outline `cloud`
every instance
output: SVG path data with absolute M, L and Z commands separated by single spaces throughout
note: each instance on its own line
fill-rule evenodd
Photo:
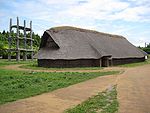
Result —
M 128 2 L 123 2 L 116 0 L 107 0 L 103 1 L 97 0 L 88 0 L 85 4 L 81 5 L 77 5 L 67 10 L 60 12 L 60 14 L 65 15 L 72 15 L 73 17 L 88 18 L 103 20 L 113 21 L 116 20 L 133 21 L 143 22 L 144 21 L 149 21 L 150 23 L 150 16 L 149 18 L 150 10 L 150 6 L 149 8 L 148 4 L 144 6 L 142 5 L 135 6 L 131 7 L 131 4 Z M 136 4 L 137 4 L 137 2 L 133 3 Z M 140 4 L 139 2 L 138 4 Z M 147 15 L 149 16 L 146 16 Z
M 46 0 L 48 1 L 42 0 L 39 0 L 37 1 L 44 4 L 53 5 L 57 4 L 55 5 L 60 4 L 62 5 L 67 4 L 68 5 L 76 3 L 77 1 L 81 1 L 79 0 L 63 0 L 65 1 L 61 0 Z
M 129 4 L 124 2 L 117 2 L 113 0 L 107 0 L 103 1 L 95 0 L 89 0 L 88 2 L 82 5 L 77 5 L 73 7 L 72 7 L 68 10 L 61 13 L 65 14 L 66 12 L 66 14 L 79 17 L 89 18 L 102 19 L 108 19 L 104 17 L 107 17 L 112 13 L 116 11 L 119 11 L 124 9 L 128 7 Z
M 128 0 L 128 2 L 134 3 L 136 5 L 148 5 L 146 6 L 150 5 L 150 1 L 148 0 Z
M 45 21 L 50 21 L 54 20 L 54 22 L 57 21 L 59 21 L 59 19 L 65 20 L 65 18 L 74 18 L 72 19 L 80 18 L 84 19 L 85 18 L 95 19 L 113 21 L 117 20 L 130 21 L 136 21 L 141 22 L 146 21 L 150 22 L 150 15 L 149 17 L 150 11 L 150 2 L 147 1 L 149 0 L 145 0 L 142 2 L 140 2 L 136 0 L 129 0 L 130 2 L 125 2 L 117 0 L 71 0 L 63 0 L 65 1 L 59 0 L 47 0 L 49 1 L 42 0 L 38 0 L 38 2 L 37 2 L 33 0 L 28 1 L 28 2 L 23 0 L 22 2 L 13 1 L 11 4 L 12 9 L 14 10 L 11 14 L 16 16 L 18 15 L 24 17 L 32 18 L 33 19 L 37 19 Z M 22 7 L 25 7 L 27 10 L 22 9 Z M 146 3 L 148 4 L 144 5 L 142 5 Z M 131 2 L 133 3 L 131 5 L 130 1 Z
M 142 43 L 142 39 L 146 41 L 147 41 L 149 35 L 150 37 L 150 33 L 144 33 L 144 31 L 149 31 L 150 27 L 150 14 L 150 1 L 148 0 L 46 0 L 48 1 L 42 0 L 22 0 L 18 1 L 12 0 L 13 1 L 0 0 L 0 19 L 1 17 L 0 26 L 1 26 L 0 30 L 4 29 L 8 30 L 8 25 L 5 23 L 9 23 L 9 20 L 10 16 L 14 20 L 18 16 L 20 17 L 20 21 L 24 20 L 32 20 L 33 22 L 33 27 L 34 31 L 40 33 L 38 34 L 42 35 L 43 31 L 51 27 L 63 25 L 67 25 L 80 27 L 90 29 L 97 30 L 103 32 L 107 32 L 111 33 L 118 34 L 125 36 L 133 43 L 136 44 Z
M 148 15 L 150 12 L 150 8 L 148 7 L 140 6 L 136 6 L 138 7 L 131 7 L 124 10 L 120 12 L 113 15 L 112 16 L 113 19 L 118 19 L 126 21 L 135 21 L 133 22 L 137 21 L 141 22 L 145 21 L 149 21 L 150 17 L 145 15 Z

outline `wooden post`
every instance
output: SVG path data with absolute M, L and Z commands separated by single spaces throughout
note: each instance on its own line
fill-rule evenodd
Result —
M 20 61 L 20 56 L 19 43 L 19 18 L 17 16 L 17 34 L 16 39 L 17 37 L 16 50 L 16 61 Z
M 10 21 L 9 32 L 8 42 L 9 46 L 8 53 L 8 61 L 11 61 L 11 39 L 12 41 L 11 36 L 11 29 L 12 23 L 12 19 L 10 17 Z
M 27 60 L 26 49 L 27 49 L 26 46 L 26 21 L 24 19 L 24 48 L 25 50 L 23 52 L 23 60 L 26 61 Z
M 113 59 L 111 57 L 111 66 L 113 66 Z
M 32 36 L 32 21 L 30 21 L 30 27 L 31 31 L 30 32 L 31 44 L 30 48 L 31 50 L 31 58 L 33 61 L 33 49 L 32 45 L 33 47 Z
M 106 57 L 106 66 L 109 67 L 109 59 L 110 58 Z
M 102 67 L 101 57 L 99 60 L 100 67 Z

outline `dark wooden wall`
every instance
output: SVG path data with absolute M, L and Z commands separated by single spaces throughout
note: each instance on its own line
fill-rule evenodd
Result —
M 58 59 L 60 60 L 43 59 L 38 59 L 38 66 L 43 67 L 54 67 L 59 68 L 63 67 L 61 68 L 76 67 L 100 67 L 100 60 L 101 59 L 85 59 L 69 60 L 62 60 Z M 109 62 L 109 66 L 113 66 L 118 65 L 131 63 L 140 62 L 146 61 L 145 60 L 144 56 L 143 58 L 128 58 L 116 59 L 112 59 L 112 63 L 110 60 Z M 101 64 L 101 66 L 106 66 L 102 64 Z M 101 60 L 105 60 L 107 59 L 103 59 Z M 102 63 L 104 63 L 104 61 L 101 62 Z
M 143 58 L 128 58 L 116 59 L 112 59 L 112 63 L 114 64 L 111 64 L 115 66 L 116 65 L 126 64 L 133 63 L 146 61 L 145 60 L 144 56 Z
M 38 59 L 38 66 L 43 67 L 65 67 L 63 68 L 67 67 L 65 68 L 70 67 L 99 67 L 100 65 L 99 59 L 84 59 L 70 60 L 57 60 L 43 59 Z

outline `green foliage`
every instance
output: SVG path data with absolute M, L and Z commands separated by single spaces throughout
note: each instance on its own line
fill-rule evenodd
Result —
M 150 54 L 150 47 L 147 47 L 145 48 L 142 49 L 149 54 Z
M 0 31 L 0 56 L 7 56 L 8 42 L 9 32 L 4 31 L 1 33 Z M 33 44 L 33 49 L 37 52 L 39 48 L 41 39 L 39 35 L 34 33 L 33 31 L 32 38 L 34 39 Z M 11 43 L 12 41 L 11 45 L 12 43 L 12 48 L 15 48 L 16 46 L 16 41 L 15 36 L 16 38 L 16 32 L 15 34 L 13 30 L 11 34 L 12 38 Z M 22 40 L 20 43 L 20 47 L 24 47 L 24 44 Z M 30 48 L 30 41 L 27 41 L 27 46 L 28 44 L 27 48 Z M 23 35 L 24 34 L 20 33 L 20 37 L 23 37 Z M 30 34 L 30 33 L 28 33 L 27 35 L 29 38 Z
M 150 43 L 145 47 L 138 47 L 147 53 L 150 54 Z
M 7 44 L 1 41 L 0 42 L 0 56 L 7 55 L 7 48 L 8 50 Z
M 118 109 L 119 104 L 117 100 L 117 95 L 116 86 L 112 87 L 111 88 L 106 90 L 106 91 L 99 93 L 97 93 L 99 94 L 90 98 L 84 102 L 80 104 L 73 108 L 69 109 L 64 112 L 69 113 L 115 113 L 119 110 Z
M 1 67 L 9 64 L 17 64 L 17 62 L 8 62 L 4 60 L 0 60 L 0 104 L 5 104 L 3 103 L 14 101 L 20 99 L 25 98 L 36 95 L 46 92 L 52 91 L 60 88 L 67 87 L 67 86 L 91 79 L 100 76 L 116 74 L 118 73 L 117 71 L 101 72 L 86 73 L 70 72 L 60 73 L 36 72 L 32 71 L 28 72 L 26 71 L 8 70 L 2 69 Z M 21 63 L 26 64 L 30 64 L 33 62 L 20 62 L 21 65 Z

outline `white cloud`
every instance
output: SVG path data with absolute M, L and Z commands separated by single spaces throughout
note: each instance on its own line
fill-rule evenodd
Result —
M 148 0 L 129 0 L 127 1 L 132 2 L 136 4 L 137 5 L 150 5 L 150 1 Z
M 80 0 L 38 0 L 38 2 L 49 5 L 53 4 L 51 5 L 57 4 L 61 4 L 61 5 L 65 4 L 69 5 L 67 4 L 73 4 L 77 2 L 78 1 Z
M 128 7 L 129 5 L 129 4 L 125 2 L 121 2 L 114 0 L 102 0 L 104 1 L 96 0 L 87 0 L 89 1 L 85 4 L 81 5 L 77 5 L 73 7 L 72 6 L 69 10 L 62 12 L 59 13 L 66 14 L 74 16 L 86 18 L 101 19 L 105 19 L 107 20 L 110 15 L 114 12 L 116 11 L 120 11 Z
M 82 5 L 77 5 L 73 6 L 66 10 L 61 11 L 57 14 L 60 15 L 68 15 L 73 17 L 88 18 L 104 20 L 109 20 L 111 21 L 116 20 L 133 21 L 143 22 L 144 21 L 149 21 L 150 23 L 150 17 L 145 15 L 149 15 L 150 11 L 150 7 L 147 5 L 150 5 L 150 4 L 134 6 L 130 6 L 132 5 L 128 2 L 122 2 L 118 0 L 102 0 L 104 1 L 96 0 L 88 0 L 87 3 L 86 3 Z M 141 2 L 137 4 L 141 4 L 143 2 Z M 134 4 L 135 4 L 138 2 L 136 1 Z
M 32 0 L 27 2 L 25 1 L 24 1 L 21 3 L 14 1 L 16 2 L 12 2 L 12 6 L 17 10 L 13 11 L 12 10 L 12 14 L 17 16 L 17 15 L 34 19 L 49 21 L 53 20 L 59 22 L 57 21 L 61 21 L 59 19 L 69 18 L 72 17 L 72 19 L 81 18 L 81 19 L 86 18 L 95 19 L 112 21 L 115 20 L 134 21 L 140 21 L 138 22 L 149 21 L 150 23 L 150 16 L 144 16 L 150 14 L 150 7 L 147 6 L 150 5 L 150 4 L 134 6 L 132 8 L 130 2 L 124 2 L 117 0 L 86 0 L 86 2 L 82 4 L 77 4 L 82 0 L 63 0 L 65 1 L 59 0 L 46 0 L 48 1 L 41 0 L 37 0 L 40 2 L 37 2 Z M 146 2 L 149 0 L 145 0 L 142 2 L 140 2 L 136 0 L 129 0 L 131 1 L 135 4 L 141 4 Z M 27 10 L 22 9 L 22 7 L 25 7 Z
M 0 0 L 0 18 L 2 19 L 0 22 L 0 26 L 4 26 L 3 22 L 4 23 L 8 23 L 10 17 L 15 18 L 18 16 L 21 18 L 28 20 L 33 20 L 33 27 L 34 31 L 39 33 L 41 36 L 45 29 L 56 26 L 65 25 L 75 26 L 84 28 L 88 29 L 92 29 L 104 32 L 114 33 L 115 34 L 119 34 L 127 37 L 132 43 L 137 44 L 143 44 L 142 40 L 146 41 L 148 40 L 148 36 L 150 36 L 150 33 L 144 33 L 144 31 L 149 31 L 149 27 L 148 27 L 150 23 L 150 1 L 148 0 L 124 0 L 126 1 L 120 0 L 46 0 L 48 1 L 43 0 L 39 0 L 35 1 L 36 0 L 19 1 L 11 0 L 13 1 Z M 131 23 L 137 23 L 137 25 L 138 26 L 126 25 Z M 147 23 L 147 25 L 142 25 L 138 25 L 140 23 Z M 140 27 L 141 26 L 145 26 L 146 28 L 145 29 L 140 29 Z M 2 8 L 3 6 L 7 6 L 6 9 Z M 122 21 L 122 23 L 117 23 L 118 21 Z M 5 29 L 9 27 L 6 24 Z M 142 34 L 139 33 L 139 28 L 141 31 Z M 4 27 L 1 27 L 0 29 L 4 28 Z M 5 4 L 6 5 L 1 5 L 1 4 Z
M 147 21 L 147 18 L 144 18 L 147 16 L 144 16 L 150 13 L 150 8 L 148 7 L 140 6 L 136 6 L 138 7 L 131 7 L 124 10 L 120 12 L 115 14 L 116 15 L 112 15 L 112 18 L 115 19 L 119 19 L 127 21 L 139 21 L 139 22 L 143 21 Z M 149 16 L 148 18 L 150 19 Z

